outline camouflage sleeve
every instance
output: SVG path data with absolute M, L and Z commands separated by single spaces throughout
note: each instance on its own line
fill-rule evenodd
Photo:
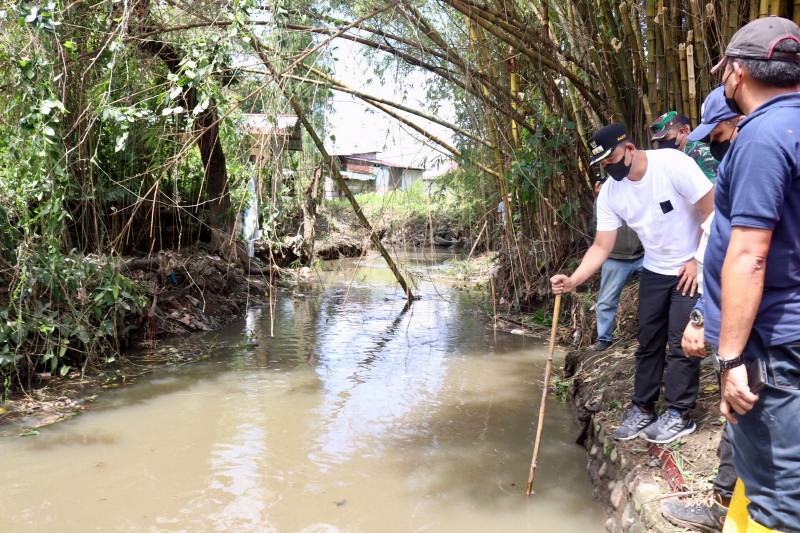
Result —
M 693 143 L 689 142 L 686 147 L 685 153 L 695 160 L 697 164 L 706 176 L 712 183 L 716 183 L 716 174 L 719 163 L 711 154 L 709 147 L 704 143 L 699 142 Z

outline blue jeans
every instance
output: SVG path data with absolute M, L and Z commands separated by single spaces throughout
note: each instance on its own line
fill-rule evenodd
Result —
M 768 379 L 766 387 L 762 389 L 754 408 L 743 416 L 735 415 L 740 423 L 731 425 L 735 468 L 745 485 L 746 496 L 752 501 L 748 507 L 749 514 L 758 523 L 769 528 L 784 531 L 800 531 L 800 342 L 772 347 L 765 346 L 757 333 L 752 332 L 743 354 L 746 365 L 759 358 L 766 362 Z
M 631 260 L 621 260 L 609 258 L 603 263 L 601 273 L 601 284 L 596 306 L 598 340 L 612 342 L 618 303 L 622 289 L 634 273 L 642 273 L 643 257 Z

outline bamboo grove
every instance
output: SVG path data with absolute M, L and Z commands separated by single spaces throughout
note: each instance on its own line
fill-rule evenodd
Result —
M 125 279 L 119 257 L 206 242 L 212 251 L 248 265 L 235 235 L 252 168 L 248 160 L 244 112 L 300 114 L 306 133 L 306 150 L 289 163 L 297 169 L 298 182 L 292 194 L 274 189 L 266 195 L 261 217 L 266 235 L 279 239 L 293 204 L 285 199 L 318 195 L 314 169 L 331 164 L 320 141 L 326 137 L 325 111 L 334 93 L 351 94 L 456 160 L 459 166 L 448 178 L 478 207 L 473 235 L 503 249 L 503 267 L 497 279 L 497 295 L 521 309 L 547 296 L 547 278 L 585 246 L 591 214 L 590 170 L 585 140 L 587 133 L 610 121 L 625 121 L 639 145 L 647 146 L 646 124 L 672 108 L 698 121 L 702 99 L 720 81 L 708 72 L 732 34 L 748 20 L 773 14 L 800 20 L 800 0 L 436 0 L 299 1 L 217 0 L 100 0 L 96 2 L 0 1 L 0 225 L 0 370 L 6 391 L 23 369 L 67 372 L 90 361 L 111 361 L 120 348 L 118 340 L 149 304 L 148 289 Z M 333 75 L 330 49 L 342 40 L 358 45 L 380 76 L 401 78 L 412 70 L 427 73 L 429 101 L 426 108 L 380 97 Z M 495 208 L 501 198 L 509 198 L 504 228 L 496 228 Z M 447 101 L 457 110 L 453 119 L 436 111 Z M 277 161 L 262 170 L 269 179 L 285 161 Z M 432 133 L 434 124 L 452 132 L 446 137 Z

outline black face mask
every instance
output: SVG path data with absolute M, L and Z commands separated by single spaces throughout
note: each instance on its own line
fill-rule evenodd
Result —
M 616 163 L 610 164 L 604 167 L 604 170 L 616 181 L 620 181 L 628 176 L 630 169 L 632 165 L 632 162 L 626 165 L 625 161 L 627 153 L 627 149 L 624 154 L 622 159 Z
M 674 139 L 668 139 L 660 140 L 659 142 L 658 149 L 668 149 L 666 148 L 677 149 L 678 147 L 677 138 L 672 138 Z
M 714 158 L 719 161 L 722 161 L 729 148 L 732 142 L 728 139 L 727 140 L 718 142 L 716 141 L 711 141 L 709 147 L 711 153 Z
M 723 88 L 723 94 L 725 98 L 726 103 L 731 112 L 738 115 L 742 115 L 744 114 L 738 105 L 735 100 L 735 93 L 738 88 L 738 84 L 734 89 L 733 95 L 729 98 Z M 727 80 L 727 76 L 723 82 L 723 86 Z M 734 72 L 732 70 L 728 77 Z

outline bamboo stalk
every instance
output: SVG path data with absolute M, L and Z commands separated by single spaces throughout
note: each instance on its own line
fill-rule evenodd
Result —
M 666 75 L 666 67 L 667 63 L 664 43 L 663 26 L 663 15 L 660 10 L 654 14 L 655 35 L 656 39 L 655 70 L 658 75 L 656 87 L 656 97 L 653 102 L 655 110 L 654 113 L 658 113 L 658 110 L 668 107 L 668 79 Z
M 649 100 L 658 103 L 657 87 L 656 54 L 656 36 L 655 23 L 654 19 L 655 15 L 656 0 L 647 0 L 646 5 L 646 28 L 647 56 L 648 86 L 647 95 Z M 648 122 L 652 121 L 652 117 L 648 117 Z
M 760 0 L 759 11 L 759 18 L 761 18 L 766 17 L 769 13 L 769 0 Z
M 610 73 L 606 70 L 602 68 L 603 63 L 596 48 L 592 47 L 589 50 L 590 60 L 594 61 L 597 66 L 597 68 L 601 83 L 605 89 L 612 104 L 615 112 L 614 119 L 616 121 L 620 121 L 624 119 L 619 96 L 616 85 L 610 78 Z
M 793 20 L 796 24 L 800 25 L 800 0 L 794 0 L 793 7 Z
M 383 257 L 405 294 L 409 302 L 417 299 L 391 256 L 382 243 L 380 237 L 374 230 L 362 210 L 355 197 L 349 189 L 333 159 L 325 148 L 315 129 L 308 120 L 304 111 L 289 92 L 285 83 L 285 79 L 279 76 L 278 71 L 264 52 L 257 35 L 250 33 L 251 45 L 264 65 L 273 77 L 314 143 L 323 159 L 330 170 L 334 180 L 350 202 L 356 216 L 363 227 L 368 231 L 370 238 Z
M 700 8 L 699 0 L 690 0 L 691 17 L 693 28 L 693 52 L 694 62 L 693 66 L 700 66 L 700 92 L 704 95 L 710 93 L 709 76 L 708 68 L 704 68 L 709 58 L 705 55 L 706 49 L 704 39 L 705 35 L 704 18 L 704 10 Z
M 688 78 L 686 60 L 686 47 L 685 43 L 680 43 L 678 51 L 679 51 L 680 78 L 681 82 L 680 84 L 682 104 L 682 114 L 689 115 Z
M 503 159 L 500 151 L 498 133 L 497 127 L 492 110 L 487 104 L 485 107 L 485 115 L 487 122 L 487 127 L 490 133 L 494 147 L 495 164 L 497 165 L 496 174 L 495 174 L 498 179 L 498 188 L 505 203 L 505 222 L 504 226 L 507 235 L 511 235 L 513 231 L 511 221 L 513 214 L 513 208 L 508 201 L 508 193 L 505 180 L 502 177 L 504 173 Z M 483 34 L 480 30 L 475 20 L 471 19 L 465 15 L 467 25 L 471 41 L 474 42 L 477 49 L 477 55 L 479 62 L 483 60 L 484 64 L 492 73 L 493 67 L 488 56 L 488 51 L 484 45 Z
M 669 96 L 664 111 L 675 108 L 679 102 L 680 98 L 680 76 L 678 67 L 673 53 L 666 53 L 673 50 L 672 32 L 666 23 L 667 17 L 667 11 L 665 7 L 662 13 L 662 20 L 664 20 L 664 24 L 662 24 L 662 30 L 664 41 L 665 56 L 667 68 L 668 86 Z
M 638 5 L 634 3 L 628 20 L 632 27 L 638 58 L 638 62 L 641 79 L 639 79 L 641 90 L 646 90 L 648 83 L 648 77 L 647 64 L 644 43 L 644 38 L 641 29 L 640 13 Z
M 686 57 L 687 75 L 689 99 L 690 104 L 689 113 L 693 124 L 697 124 L 698 122 L 699 115 L 697 111 L 697 94 L 695 70 L 694 59 L 694 49 L 691 44 L 686 47 Z

